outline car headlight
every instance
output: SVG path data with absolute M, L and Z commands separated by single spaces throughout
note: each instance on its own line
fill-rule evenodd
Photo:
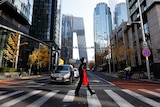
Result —
M 64 75 L 64 79 L 66 79 L 70 77 L 70 72 Z
M 51 76 L 54 77 L 53 73 L 51 73 Z

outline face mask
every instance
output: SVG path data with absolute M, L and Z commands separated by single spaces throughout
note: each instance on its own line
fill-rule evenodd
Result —
M 86 59 L 84 59 L 83 63 L 86 63 Z

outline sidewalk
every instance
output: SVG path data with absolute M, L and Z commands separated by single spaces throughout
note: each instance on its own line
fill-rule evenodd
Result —
M 138 77 L 139 74 L 135 73 L 136 74 L 132 74 L 131 79 L 137 79 L 137 80 L 149 82 L 156 83 L 160 84 L 160 79 L 156 79 L 152 78 L 150 80 L 146 78 L 145 79 L 139 78 Z M 114 77 L 115 78 L 119 78 L 119 76 L 118 72 L 114 72 L 110 73 L 105 72 L 105 75 Z M 122 79 L 124 79 L 123 77 Z
M 13 78 L 14 77 L 10 78 L 2 78 L 1 77 L 0 82 L 4 82 L 16 80 L 22 80 L 34 78 L 41 77 L 41 75 L 34 75 L 30 76 L 26 76 Z

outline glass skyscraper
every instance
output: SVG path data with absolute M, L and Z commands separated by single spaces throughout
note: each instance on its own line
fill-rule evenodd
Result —
M 53 45 L 55 47 L 53 48 L 58 48 L 59 43 L 59 39 L 60 35 L 59 30 L 56 29 L 60 29 L 60 4 L 61 0 L 34 0 L 33 10 L 32 23 L 30 30 L 30 34 L 31 36 L 43 41 L 47 41 L 46 42 Z
M 62 17 L 62 30 L 61 47 L 61 56 L 64 61 L 65 59 L 65 63 L 68 63 L 69 59 L 73 59 L 73 32 L 75 36 L 76 35 L 77 35 L 78 47 L 77 46 L 79 53 L 79 58 L 85 57 L 87 60 L 87 56 L 86 43 L 84 29 L 84 23 L 83 18 L 79 17 L 76 17 L 64 15 Z
M 127 12 L 126 3 L 120 3 L 116 5 L 114 15 L 114 26 L 117 27 L 123 22 L 126 21 L 128 21 L 128 16 Z
M 97 4 L 97 5 L 94 10 L 94 39 L 95 49 L 95 53 L 98 53 L 104 51 L 104 50 L 108 45 L 109 47 L 110 41 L 110 35 L 112 31 L 112 22 L 111 13 L 110 9 L 106 3 L 101 3 Z

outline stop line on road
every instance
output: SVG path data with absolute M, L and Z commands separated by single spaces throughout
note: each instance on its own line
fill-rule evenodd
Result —
M 27 93 L 24 91 L 16 91 L 10 92 L 4 91 L 0 91 L 0 107 L 10 107 L 15 105 L 18 103 L 20 103 L 33 96 L 40 96 L 35 100 L 30 103 L 31 104 L 26 105 L 26 107 L 40 107 L 44 105 L 48 100 L 52 98 L 54 99 L 54 97 L 57 93 L 57 96 L 62 91 L 58 90 L 54 90 L 47 92 L 44 93 L 46 94 L 39 94 L 44 91 L 42 90 L 33 90 L 35 91 L 27 92 Z M 122 97 L 124 96 L 117 94 L 119 93 L 114 92 L 114 90 L 109 90 L 103 90 L 115 103 L 121 107 L 134 107 L 133 102 L 131 105 L 131 102 L 126 99 Z M 119 90 L 127 94 L 128 95 L 133 97 L 151 106 L 155 107 L 159 107 L 160 103 L 159 102 L 132 91 L 127 89 L 123 89 Z M 91 96 L 88 90 L 86 90 L 86 99 L 88 103 L 88 107 L 102 107 L 101 101 L 99 97 L 97 95 L 99 94 L 97 93 Z M 70 103 L 74 102 L 75 98 L 74 92 L 76 91 L 74 90 L 68 90 L 66 94 L 62 99 L 60 99 L 62 103 Z M 147 93 L 156 97 L 159 97 L 159 96 L 160 92 L 155 92 L 150 90 L 144 89 L 138 89 L 141 91 L 145 93 Z M 9 98 L 10 100 L 11 101 L 6 100 L 8 101 L 4 103 L 5 98 L 6 99 Z M 16 98 L 15 98 L 18 94 L 22 94 Z M 159 91 L 160 91 L 160 89 L 154 89 Z M 107 102 L 107 99 L 106 100 Z

